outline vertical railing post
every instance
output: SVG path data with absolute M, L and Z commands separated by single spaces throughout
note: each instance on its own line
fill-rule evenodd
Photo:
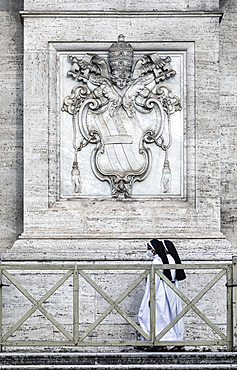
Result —
M 237 345 L 237 256 L 233 256 L 232 260 L 233 278 L 232 282 L 233 282 L 233 322 L 233 346 L 236 347 Z
M 232 265 L 230 265 L 227 269 L 227 350 L 228 352 L 232 352 L 233 350 L 233 316 L 232 289 L 232 284 L 233 279 L 232 270 Z
M 76 346 L 78 342 L 79 332 L 79 287 L 78 270 L 77 265 L 75 265 L 73 277 L 73 333 L 74 343 Z
M 155 272 L 154 265 L 151 266 L 150 277 L 150 339 L 153 344 L 155 340 Z

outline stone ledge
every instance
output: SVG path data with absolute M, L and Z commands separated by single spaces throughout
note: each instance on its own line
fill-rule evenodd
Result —
M 19 11 L 20 15 L 24 18 L 35 17 L 66 17 L 74 17 L 72 18 L 83 17 L 89 18 L 98 17 L 140 17 L 138 18 L 145 17 L 150 17 L 154 18 L 159 17 L 169 17 L 167 18 L 174 17 L 219 17 L 221 20 L 223 13 L 216 11 L 97 11 L 89 10 L 87 11 Z
M 12 248 L 2 255 L 1 259 L 5 262 L 13 262 L 20 261 L 24 262 L 35 261 L 88 261 L 88 251 L 91 251 L 90 261 L 102 261 L 106 262 L 111 261 L 135 261 L 152 262 L 146 256 L 146 242 L 153 238 L 141 239 L 136 238 L 127 240 L 118 238 L 110 239 L 101 239 L 97 238 L 91 239 L 61 239 L 54 238 L 50 239 L 18 239 L 14 244 Z M 183 263 L 190 261 L 204 261 L 216 263 L 219 262 L 231 262 L 232 256 L 237 254 L 237 250 L 225 239 L 180 239 L 165 237 L 174 243 L 178 250 Z

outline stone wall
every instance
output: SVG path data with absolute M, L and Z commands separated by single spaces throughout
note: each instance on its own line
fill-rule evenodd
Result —
M 22 199 L 23 186 L 22 181 L 22 160 L 23 156 L 22 147 L 22 70 L 23 48 L 23 22 L 20 18 L 19 13 L 23 6 L 21 1 L 7 1 L 1 0 L 1 54 L 2 60 L 1 67 L 1 115 L 0 119 L 1 125 L 1 178 L 2 182 L 1 191 L 1 252 L 12 247 L 13 243 L 21 233 L 23 228 Z M 222 176 L 221 201 L 221 226 L 223 232 L 233 245 L 236 243 L 236 188 L 235 184 L 236 170 L 235 131 L 236 107 L 236 58 L 234 57 L 236 48 L 234 37 L 236 30 L 236 2 L 220 1 L 221 10 L 224 14 L 220 27 L 221 43 L 220 47 L 221 83 L 220 113 L 221 119 L 221 172 Z M 171 10 L 196 10 L 201 5 L 208 9 L 218 9 L 218 2 L 197 2 L 196 7 L 192 8 L 188 1 L 179 2 L 179 8 L 171 6 Z M 55 4 L 50 2 L 51 10 L 55 8 Z M 40 2 L 33 5 L 40 7 Z M 61 6 L 65 6 L 65 1 Z M 128 6 L 127 10 L 132 9 Z M 30 10 L 30 1 L 28 5 Z
M 23 84 L 23 25 L 19 13 L 23 6 L 23 1 L 19 0 L 14 0 L 10 1 L 4 0 L 0 2 L 0 51 L 1 58 L 0 79 L 0 127 L 1 131 L 0 144 L 0 158 L 1 163 L 0 170 L 1 185 L 0 190 L 0 196 L 1 208 L 0 213 L 1 235 L 0 253 L 4 252 L 7 248 L 11 248 L 14 242 L 21 233 L 23 229 L 23 214 L 22 210 L 23 188 L 23 115 L 22 111 L 23 105 Z
M 236 90 L 237 82 L 237 46 L 235 41 L 237 30 L 237 2 L 228 0 L 220 0 L 221 9 L 224 13 L 220 28 L 221 41 L 220 46 L 221 86 L 220 109 L 221 131 L 221 173 L 222 177 L 221 186 L 221 213 L 222 231 L 231 242 L 233 246 L 237 247 L 237 187 L 236 183 L 237 169 L 237 152 L 236 148 L 237 136 L 236 126 L 237 118 L 237 94 Z
M 79 11 L 99 11 L 135 11 L 165 11 L 169 10 L 174 11 L 196 11 L 200 10 L 209 11 L 218 10 L 219 6 L 219 0 L 181 0 L 178 2 L 175 0 L 164 0 L 157 2 L 156 0 L 152 0 L 148 3 L 143 0 L 139 0 L 135 2 L 131 0 L 121 2 L 117 0 L 113 0 L 112 2 L 108 0 L 97 1 L 93 0 L 86 0 L 80 1 L 80 10 L 78 7 L 78 0 L 51 0 L 46 2 L 38 0 L 27 0 L 23 2 L 26 10 L 33 11 Z
M 121 3 L 105 1 L 98 3 L 88 1 L 80 3 L 82 14 L 74 16 L 70 11 L 78 11 L 78 1 L 29 1 L 25 2 L 25 80 L 24 84 L 25 100 L 24 205 L 24 233 L 22 207 L 23 187 L 22 172 L 23 154 L 22 145 L 23 141 L 22 98 L 23 22 L 18 14 L 23 5 L 18 1 L 1 1 L 1 53 L 3 60 L 1 72 L 1 174 L 1 212 L 2 242 L 0 248 L 3 262 L 16 261 L 29 263 L 33 261 L 109 261 L 113 263 L 120 261 L 146 261 L 144 246 L 149 237 L 171 238 L 178 247 L 182 259 L 186 262 L 199 261 L 230 261 L 233 253 L 229 240 L 235 245 L 237 234 L 236 225 L 237 209 L 235 182 L 236 156 L 235 149 L 236 69 L 235 46 L 236 6 L 230 1 L 221 1 L 221 9 L 224 13 L 220 28 L 221 42 L 219 46 L 219 9 L 217 0 L 174 1 L 168 0 L 159 3 L 129 2 L 122 5 L 123 10 L 130 13 L 119 14 Z M 117 39 L 122 30 L 130 42 L 163 42 L 163 48 L 168 41 L 177 50 L 185 44 L 191 45 L 195 53 L 191 54 L 191 63 L 195 60 L 195 89 L 196 99 L 194 104 L 192 92 L 188 91 L 188 124 L 189 128 L 187 142 L 192 155 L 187 162 L 191 190 L 185 200 L 149 200 L 137 201 L 91 200 L 55 201 L 56 156 L 57 104 L 53 87 L 57 77 L 54 65 L 49 62 L 54 60 L 57 50 L 74 46 L 80 42 L 93 44 L 99 40 L 109 44 Z M 16 319 L 11 314 L 18 307 L 23 313 L 28 304 L 19 307 L 17 302 L 10 302 L 5 298 L 5 327 Z M 225 324 L 225 312 L 213 312 L 211 303 L 206 301 L 204 309 L 221 328 Z M 23 278 L 23 283 L 34 295 L 41 282 L 41 274 L 37 274 L 31 279 L 27 274 Z M 186 324 L 186 336 L 193 334 L 195 320 L 188 318 Z M 196 281 L 195 276 L 191 276 L 183 289 L 192 297 L 193 291 L 189 284 Z M 157 20 L 152 10 L 159 12 L 170 11 L 171 18 L 168 25 L 166 12 Z M 134 299 L 137 306 L 132 306 L 132 315 L 136 316 L 142 289 Z M 69 306 L 62 307 L 64 324 L 69 320 L 65 308 L 72 309 L 68 300 Z M 58 301 L 64 306 L 64 291 L 51 302 Z M 20 338 L 25 338 L 30 328 L 26 325 L 20 333 Z M 213 298 L 225 301 L 216 290 Z M 47 336 L 47 332 L 38 332 L 37 339 Z M 86 14 L 89 5 L 93 10 L 92 14 Z M 204 329 L 200 327 L 196 334 L 197 338 Z M 221 207 L 220 202 L 220 172 L 221 176 Z M 50 276 L 47 283 L 53 282 L 54 277 Z M 99 303 L 89 306 L 98 309 Z M 103 284 L 107 284 L 106 277 L 102 277 Z M 198 285 L 204 285 L 205 276 Z M 198 16 L 189 12 L 199 11 Z M 221 69 L 219 82 L 219 60 Z M 6 253 L 12 246 L 15 240 L 14 248 Z M 221 91 L 219 106 L 219 87 Z M 219 132 L 219 113 L 221 126 Z M 36 316 L 34 324 L 39 322 Z M 108 290 L 113 293 L 113 286 Z

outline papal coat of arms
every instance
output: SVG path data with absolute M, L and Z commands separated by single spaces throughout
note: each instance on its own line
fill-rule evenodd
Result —
M 120 35 L 117 42 L 110 47 L 108 59 L 95 54 L 85 54 L 83 58 L 79 59 L 75 56 L 68 56 L 68 60 L 73 64 L 67 74 L 77 81 L 69 96 L 65 97 L 63 104 L 62 111 L 67 112 L 72 115 L 74 159 L 71 171 L 72 191 L 80 194 L 82 185 L 80 177 L 80 169 L 78 165 L 78 154 L 90 143 L 95 145 L 91 155 L 91 166 L 94 174 L 99 180 L 109 182 L 112 197 L 131 197 L 134 181 L 142 181 L 148 177 L 151 168 L 152 158 L 149 144 L 154 143 L 166 153 L 162 173 L 162 179 L 163 193 L 169 193 L 171 184 L 171 170 L 168 156 L 168 152 L 172 144 L 171 115 L 182 108 L 178 97 L 174 95 L 166 81 L 177 74 L 172 68 L 170 56 L 163 58 L 156 53 L 147 54 L 134 60 L 134 52 L 132 46 L 124 41 L 124 36 Z M 164 139 L 163 133 L 165 126 L 168 133 L 168 140 Z

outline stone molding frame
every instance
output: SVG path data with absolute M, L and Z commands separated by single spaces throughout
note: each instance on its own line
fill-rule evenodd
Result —
M 193 142 L 195 142 L 194 103 L 194 43 L 170 43 L 148 42 L 144 43 L 140 41 L 131 43 L 134 51 L 137 55 L 157 52 L 163 55 L 171 54 L 180 58 L 182 76 L 177 77 L 180 81 L 182 96 L 181 94 L 182 106 L 181 119 L 183 128 L 181 127 L 183 138 L 181 153 L 180 175 L 181 191 L 180 195 L 175 196 L 172 194 L 135 196 L 131 199 L 158 199 L 166 198 L 174 200 L 179 198 L 185 201 L 188 199 L 189 203 L 195 203 L 195 186 L 194 181 L 195 175 L 194 171 L 195 165 L 195 152 Z M 81 52 L 83 55 L 88 50 L 92 53 L 107 53 L 111 43 L 105 43 L 101 42 L 93 43 L 50 43 L 49 44 L 49 143 L 49 151 L 50 155 L 49 162 L 49 205 L 51 208 L 56 201 L 61 201 L 72 198 L 99 198 L 95 196 L 84 196 L 80 195 L 76 197 L 61 197 L 60 192 L 60 159 L 61 151 L 60 151 L 62 119 L 63 115 L 61 111 L 62 101 L 62 97 L 70 91 L 61 91 L 61 81 L 64 77 L 61 69 L 60 62 L 60 58 L 69 54 Z M 55 91 L 55 83 L 57 83 L 57 91 L 59 92 L 56 98 Z M 186 86 L 190 86 L 186 95 Z M 186 106 L 190 107 L 187 113 Z M 67 118 L 67 124 L 71 126 Z M 185 141 L 188 136 L 189 142 Z M 190 159 L 186 163 L 186 158 Z

